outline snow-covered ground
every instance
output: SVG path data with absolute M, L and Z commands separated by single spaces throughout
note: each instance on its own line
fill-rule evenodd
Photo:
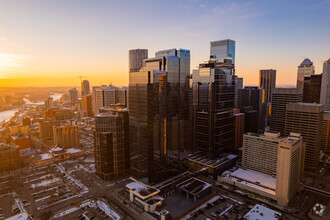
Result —
M 59 182 L 61 180 L 58 178 L 52 178 L 54 179 L 45 180 L 35 184 L 31 184 L 31 187 L 34 189 L 41 186 L 46 186 L 53 183 Z
M 110 217 L 115 220 L 120 220 L 120 216 L 113 210 L 104 202 L 100 200 L 94 201 L 96 200 L 93 200 L 89 199 L 85 201 L 78 206 L 70 208 L 59 213 L 53 216 L 51 219 L 55 219 L 60 218 L 67 215 L 79 210 L 83 208 L 88 206 L 92 208 L 99 208 Z

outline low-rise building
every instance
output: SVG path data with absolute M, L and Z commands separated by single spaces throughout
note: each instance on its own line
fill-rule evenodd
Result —
M 141 182 L 131 179 L 134 180 L 130 183 L 126 184 L 126 191 L 129 195 L 129 197 L 130 201 L 135 203 L 144 209 L 144 211 L 148 212 L 152 212 L 156 210 L 157 206 L 161 206 L 163 202 L 164 199 L 157 194 L 161 191 L 157 189 L 149 186 Z

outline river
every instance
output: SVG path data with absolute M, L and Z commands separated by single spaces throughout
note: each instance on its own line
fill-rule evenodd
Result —
M 14 115 L 16 111 L 18 111 L 17 107 L 16 109 L 8 110 L 4 111 L 0 111 L 0 122 L 1 122 L 5 121 L 9 119 Z M 44 101 L 38 101 L 34 103 L 30 102 L 30 100 L 26 98 L 23 98 L 23 100 L 24 100 L 26 104 L 36 104 L 40 105 L 44 104 Z M 63 94 L 56 93 L 49 96 L 55 100 L 53 101 L 55 101 L 60 99 L 62 95 Z
M 18 112 L 18 109 L 13 109 L 11 110 L 1 111 L 0 114 L 0 122 L 1 122 L 5 121 L 9 119 L 14 115 L 17 110 Z

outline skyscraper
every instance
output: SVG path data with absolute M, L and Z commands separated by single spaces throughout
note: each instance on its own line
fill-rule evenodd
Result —
M 245 125 L 245 114 L 240 112 L 236 110 L 234 110 L 234 130 L 235 134 L 234 141 L 234 150 L 238 150 L 243 144 L 243 137 Z
M 85 111 L 87 117 L 92 117 L 93 113 L 92 115 L 92 97 L 89 93 L 88 95 L 83 95 L 81 101 L 81 110 Z
M 138 73 L 131 71 L 129 77 L 129 97 L 130 139 L 131 161 L 131 172 L 133 176 L 145 182 L 151 183 L 163 180 L 185 169 L 185 162 L 189 152 L 188 143 L 188 130 L 189 121 L 188 112 L 190 61 L 190 51 L 182 49 L 179 50 L 173 49 L 156 52 L 156 57 L 143 60 L 143 66 Z
M 285 127 L 285 137 L 291 132 L 300 133 L 303 138 L 303 141 L 306 142 L 305 157 L 304 163 L 306 168 L 310 168 L 312 169 L 316 168 L 319 162 L 319 158 L 321 146 L 322 138 L 322 126 L 324 114 L 324 107 L 322 104 L 302 103 L 289 103 L 286 108 Z
M 93 95 L 92 100 L 93 98 L 92 102 L 94 115 L 100 114 L 99 113 L 99 108 L 104 106 L 103 93 L 103 88 L 106 86 L 102 85 L 104 86 L 93 86 Z
M 95 118 L 94 146 L 95 162 L 96 174 L 101 178 L 105 180 L 111 180 L 123 177 L 129 174 L 130 163 L 129 158 L 129 129 L 128 112 L 126 108 L 113 108 L 107 112 L 98 114 Z
M 90 94 L 90 88 L 89 81 L 87 80 L 83 80 L 81 83 L 81 90 L 82 96 Z
M 324 110 L 326 111 L 330 111 L 330 59 L 328 59 L 328 60 L 324 62 L 323 67 L 322 79 L 321 88 L 320 103 L 324 105 Z
M 304 79 L 305 77 L 309 77 L 315 74 L 315 68 L 313 64 L 308 58 L 304 59 L 302 63 L 298 66 L 297 81 L 297 88 L 303 88 L 304 86 Z
M 235 66 L 235 41 L 228 39 L 224 40 L 214 41 L 210 42 L 210 58 L 213 59 L 217 60 L 219 62 L 224 62 L 225 59 L 229 59 L 233 61 L 232 62 Z
M 78 93 L 76 89 L 77 88 L 73 88 L 69 90 L 69 102 L 72 103 L 78 103 Z
M 330 154 L 330 111 L 325 111 L 324 114 L 323 122 L 322 139 L 322 145 L 321 149 L 322 149 L 324 153 L 329 154 Z
M 225 60 L 225 62 L 219 62 L 211 59 L 209 62 L 200 64 L 198 73 L 197 70 L 193 76 L 193 148 L 195 152 L 199 152 L 210 158 L 215 158 L 222 153 L 233 149 L 234 125 L 233 126 L 234 121 L 233 110 L 235 106 L 234 100 L 235 96 L 235 83 L 234 66 L 230 60 Z
M 291 103 L 302 102 L 303 96 L 303 89 L 301 88 L 274 88 L 272 94 L 272 109 L 270 125 L 270 130 L 280 132 L 281 136 L 285 135 L 284 134 L 285 126 L 286 104 Z
M 276 86 L 276 70 L 270 69 L 266 69 L 264 70 L 260 70 L 259 73 L 259 89 L 262 88 L 265 90 L 265 97 L 266 103 L 270 103 L 271 101 L 271 97 L 272 91 Z
M 245 86 L 244 89 L 240 89 L 237 91 L 238 93 L 237 101 L 238 103 L 237 107 L 241 109 L 241 112 L 247 113 L 245 108 L 248 107 L 253 107 L 247 111 L 255 110 L 257 113 L 257 117 L 253 120 L 255 124 L 257 121 L 257 129 L 256 131 L 248 130 L 246 131 L 253 132 L 257 132 L 258 130 L 263 131 L 263 130 L 265 126 L 266 115 L 266 111 L 267 105 L 264 98 L 265 94 L 264 93 L 264 89 L 259 89 L 258 87 L 250 86 Z M 246 114 L 246 117 L 250 117 L 252 115 L 248 116 Z M 247 121 L 246 122 L 250 124 L 251 122 Z
M 235 108 L 238 108 L 238 91 L 239 89 L 243 89 L 243 78 L 238 78 L 240 77 L 235 76 Z
M 320 75 L 311 75 L 310 77 L 306 77 L 304 78 L 303 97 L 303 102 L 308 103 L 320 103 L 321 86 L 322 78 L 322 74 L 318 74 Z
M 142 68 L 143 64 L 143 60 L 148 58 L 148 50 L 146 49 L 132 49 L 134 50 L 129 50 L 129 72 L 137 72 Z

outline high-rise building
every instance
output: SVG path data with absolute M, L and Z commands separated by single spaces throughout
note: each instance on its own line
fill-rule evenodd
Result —
M 238 78 L 240 77 L 235 76 L 235 108 L 238 108 L 238 91 L 239 89 L 243 89 L 243 78 Z
M 322 139 L 322 145 L 321 149 L 322 149 L 324 153 L 329 154 L 330 154 L 330 111 L 325 111 L 324 114 L 323 122 Z
M 324 105 L 324 110 L 326 111 L 330 111 L 330 59 L 329 59 L 323 63 L 323 68 L 322 79 L 321 88 L 320 103 Z
M 263 134 L 248 133 L 244 134 L 243 139 L 242 165 L 244 169 L 249 169 L 275 176 L 276 176 L 277 163 L 278 151 L 278 147 L 279 143 L 282 139 L 279 132 L 272 132 L 268 131 Z
M 263 131 L 263 130 L 265 126 L 267 105 L 264 98 L 265 94 L 264 93 L 264 89 L 259 89 L 258 87 L 250 86 L 245 86 L 244 89 L 239 89 L 238 92 L 238 96 L 237 98 L 238 102 L 238 106 L 236 106 L 242 110 L 240 111 L 246 113 L 246 107 L 251 107 L 253 108 L 248 110 L 254 110 L 256 111 L 258 116 L 254 122 L 254 125 L 257 121 L 257 130 L 255 131 L 250 130 L 247 132 L 254 132 Z
M 11 171 L 17 169 L 21 167 L 22 163 L 20 155 L 19 147 L 15 145 L 12 145 L 0 143 L 0 173 L 1 175 L 6 174 Z
M 276 86 L 276 70 L 270 69 L 266 69 L 264 70 L 260 70 L 259 73 L 259 89 L 262 88 L 265 90 L 265 97 L 266 103 L 270 103 L 271 101 L 271 97 L 272 91 Z
M 129 72 L 137 72 L 142 68 L 143 64 L 143 60 L 148 58 L 148 50 L 146 49 L 132 49 L 134 50 L 129 50 Z
M 45 106 L 46 109 L 50 109 L 54 107 L 53 98 L 49 97 L 51 98 L 48 98 L 44 100 Z
M 54 126 L 53 129 L 54 139 L 54 143 L 55 145 L 59 145 L 66 148 L 75 147 L 80 145 L 79 128 L 78 126 L 69 124 L 65 124 L 67 125 L 58 126 Z
M 224 40 L 214 41 L 210 42 L 210 59 L 214 59 L 218 61 L 219 62 L 224 62 L 225 59 L 229 59 L 233 61 L 232 62 L 235 66 L 235 41 L 228 39 Z
M 100 114 L 99 113 L 99 108 L 104 106 L 103 93 L 103 88 L 106 86 L 93 86 L 93 92 L 92 96 L 93 94 L 92 100 L 93 98 L 92 102 L 94 115 Z
M 299 189 L 299 183 L 302 179 L 303 175 L 304 161 L 304 152 L 305 144 L 301 142 L 303 141 L 299 134 L 295 134 L 291 133 L 289 137 L 283 139 L 279 142 L 278 151 L 277 167 L 276 180 L 276 191 L 277 203 L 282 206 L 287 206 Z
M 130 170 L 129 136 L 129 131 L 128 110 L 125 108 L 113 108 L 107 112 L 101 113 L 95 117 L 94 147 L 95 161 L 96 174 L 101 178 L 105 180 L 111 180 L 124 177 L 124 176 L 129 174 Z
M 319 158 L 322 139 L 322 126 L 324 113 L 324 107 L 322 104 L 302 103 L 288 103 L 286 109 L 285 126 L 285 130 L 284 135 L 287 136 L 291 132 L 300 133 L 303 138 L 303 141 L 306 142 L 305 157 L 304 163 L 306 168 L 310 168 L 312 169 L 316 168 L 319 162 Z
M 78 93 L 76 89 L 77 88 L 72 88 L 74 89 L 70 89 L 69 92 L 69 102 L 72 103 L 78 103 Z
M 92 109 L 92 96 L 89 94 L 85 94 L 87 95 L 83 95 L 81 101 L 81 110 L 85 111 L 87 117 L 91 117 L 93 116 Z
M 51 138 L 53 138 L 53 127 L 55 126 L 55 122 L 53 121 L 46 121 L 44 122 L 39 122 L 39 134 L 40 138 L 46 139 Z
M 243 144 L 243 137 L 245 125 L 245 115 L 244 113 L 240 113 L 239 110 L 234 110 L 234 129 L 235 133 L 234 142 L 234 150 L 238 150 Z
M 98 87 L 93 87 L 93 97 L 94 113 L 95 115 L 99 113 L 99 108 L 102 107 L 106 107 L 114 105 L 128 106 L 128 93 L 127 88 L 124 87 L 120 88 L 117 87 L 112 85 L 107 86 L 103 85 Z
M 87 80 L 83 80 L 81 83 L 81 92 L 82 96 L 87 95 L 91 94 L 90 93 L 90 88 L 89 81 Z
M 303 89 L 301 88 L 274 88 L 272 94 L 272 109 L 270 125 L 270 130 L 280 132 L 281 137 L 282 136 L 284 135 L 285 125 L 286 105 L 289 103 L 293 103 L 302 102 L 303 96 Z
M 306 77 L 304 78 L 303 95 L 303 102 L 308 103 L 320 103 L 321 86 L 322 78 L 322 74 L 317 74 L 319 75 L 311 75 L 310 77 Z
M 305 59 L 304 59 L 302 63 L 298 66 L 297 81 L 297 88 L 304 88 L 304 79 L 305 77 L 309 77 L 315 74 L 315 68 L 312 62 L 307 58 Z
M 299 190 L 299 181 L 302 181 L 303 173 L 304 149 L 305 145 L 300 134 L 296 133 L 290 133 L 290 136 L 284 138 L 280 136 L 279 132 L 265 132 L 264 134 L 246 133 L 244 136 L 242 156 L 242 163 L 243 169 L 239 168 L 235 171 L 231 172 L 226 171 L 219 180 L 225 182 L 235 185 L 237 187 L 250 191 L 256 194 L 276 200 L 279 205 L 283 206 L 287 206 L 290 201 Z
M 142 67 L 139 72 L 135 72 L 131 71 L 129 77 L 129 104 L 130 138 L 131 164 L 131 172 L 134 177 L 149 183 L 161 181 L 186 169 L 186 161 L 189 151 L 188 144 L 189 118 L 188 114 L 189 102 L 190 51 L 182 49 L 178 50 L 172 49 L 157 52 L 155 58 L 145 59 Z
M 215 158 L 222 153 L 233 149 L 234 141 L 234 119 L 233 112 L 235 105 L 234 101 L 235 95 L 235 83 L 234 66 L 230 60 L 225 60 L 225 62 L 220 62 L 213 60 L 208 61 L 210 62 L 199 64 L 199 71 L 194 73 L 193 78 L 193 148 L 195 152 L 200 152 L 205 156 L 211 158 Z

